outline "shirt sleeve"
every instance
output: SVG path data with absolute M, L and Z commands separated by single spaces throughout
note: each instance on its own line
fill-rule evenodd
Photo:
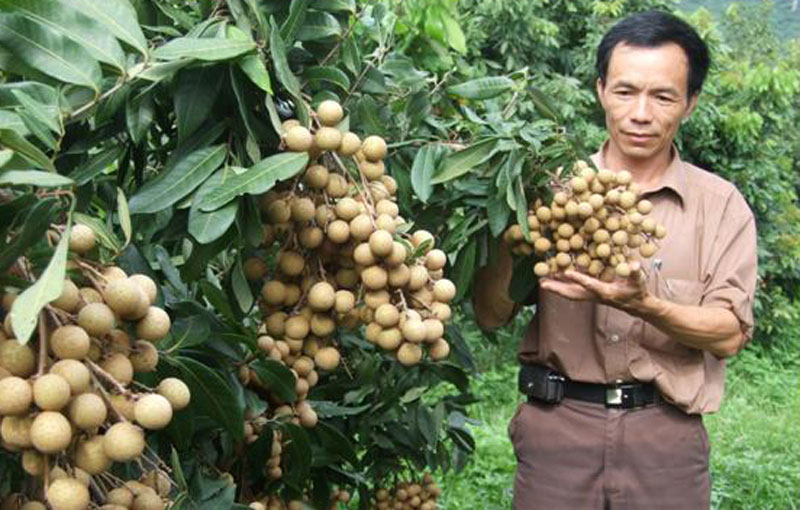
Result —
M 739 320 L 744 337 L 742 346 L 752 338 L 754 324 L 753 313 L 753 305 L 757 274 L 756 228 L 755 219 L 744 199 L 738 192 L 734 192 L 728 201 L 713 247 L 701 305 L 708 307 L 721 307 L 731 310 Z

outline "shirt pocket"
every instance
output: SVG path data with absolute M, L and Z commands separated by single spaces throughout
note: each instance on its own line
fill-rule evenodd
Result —
M 694 306 L 699 306 L 702 299 L 704 288 L 703 282 L 695 280 L 672 278 L 659 279 L 658 292 L 658 297 L 678 304 Z

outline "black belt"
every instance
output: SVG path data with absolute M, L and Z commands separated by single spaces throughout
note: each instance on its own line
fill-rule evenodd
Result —
M 528 396 L 528 400 L 549 403 L 557 403 L 563 398 L 569 398 L 601 404 L 611 408 L 629 409 L 662 402 L 663 399 L 654 384 L 636 382 L 613 384 L 588 383 L 569 380 L 557 372 L 542 366 L 523 365 L 520 374 L 520 390 Z

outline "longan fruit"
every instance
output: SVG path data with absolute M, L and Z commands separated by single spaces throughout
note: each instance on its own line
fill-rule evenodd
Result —
M 655 244 L 651 242 L 646 242 L 639 247 L 639 251 L 641 256 L 645 258 L 649 258 L 653 256 L 657 250 L 657 248 Z
M 144 274 L 134 274 L 129 277 L 129 280 L 136 284 L 145 294 L 148 300 L 148 304 L 152 305 L 156 303 L 157 299 L 157 293 L 158 289 L 156 283 L 148 276 Z
M 391 268 L 388 272 L 388 282 L 391 287 L 405 287 L 409 282 L 411 273 L 409 267 L 405 264 L 401 263 L 396 266 Z
M 69 324 L 57 328 L 51 335 L 50 340 L 50 347 L 57 358 L 62 359 L 73 359 L 80 360 L 86 357 L 89 352 L 90 346 L 90 339 L 88 334 L 82 327 Z
M 148 341 L 144 340 L 137 340 L 129 357 L 132 366 L 135 372 L 141 373 L 154 372 L 157 366 L 159 359 L 159 355 L 158 351 L 154 345 Z
M 395 326 L 399 322 L 400 314 L 396 306 L 390 303 L 384 303 L 375 310 L 375 321 L 384 328 L 389 328 Z
M 311 165 L 306 171 L 304 175 L 304 182 L 313 189 L 322 189 L 327 186 L 329 179 L 329 172 L 326 166 L 320 165 Z
M 359 169 L 366 179 L 370 181 L 374 181 L 379 180 L 383 175 L 384 177 L 386 171 L 385 167 L 385 163 L 382 161 L 378 161 L 374 162 L 370 161 L 362 161 L 359 165 Z
M 633 192 L 629 191 L 624 191 L 620 194 L 618 204 L 625 209 L 628 209 L 632 207 L 636 204 L 636 196 Z
M 666 228 L 662 225 L 658 224 L 660 225 L 656 225 L 655 229 L 654 234 L 657 239 L 663 239 L 667 234 Z
M 626 170 L 622 170 L 615 174 L 615 180 L 618 185 L 628 185 L 632 180 L 632 174 Z
M 543 223 L 549 223 L 552 218 L 552 214 L 551 209 L 545 206 L 540 206 L 536 211 L 536 216 L 539 221 Z
M 157 392 L 168 400 L 175 411 L 181 410 L 188 406 L 191 399 L 191 394 L 187 385 L 179 379 L 175 378 L 166 378 L 160 382 L 156 390 Z
M 342 106 L 337 102 L 333 100 L 324 100 L 319 105 L 316 111 L 319 121 L 325 126 L 335 126 L 342 120 L 344 113 Z
M 410 342 L 419 343 L 425 340 L 427 335 L 427 330 L 422 320 L 417 318 L 413 318 L 405 321 L 401 326 L 401 331 L 404 339 Z
M 434 298 L 438 301 L 444 303 L 450 302 L 456 296 L 456 288 L 452 281 L 446 278 L 442 278 L 434 283 L 433 288 Z
M 416 291 L 424 287 L 430 279 L 428 271 L 424 266 L 419 265 L 415 265 L 410 267 L 410 275 L 408 285 L 409 290 Z
M 361 150 L 368 161 L 376 161 L 384 159 L 387 153 L 387 148 L 385 140 L 379 136 L 373 135 L 368 137 L 362 142 Z
M 443 324 L 440 320 L 436 319 L 426 319 L 422 322 L 426 329 L 426 342 L 433 342 L 444 335 L 444 328 Z
M 97 475 L 105 471 L 111 466 L 112 462 L 106 454 L 103 445 L 103 439 L 102 435 L 96 435 L 89 438 L 79 440 L 76 445 L 73 458 L 76 466 L 85 471 L 91 475 Z
M 33 399 L 36 404 L 41 410 L 48 411 L 59 411 L 67 404 L 71 396 L 71 389 L 69 384 L 62 376 L 55 374 L 45 374 L 35 380 L 33 384 Z
M 313 226 L 308 226 L 301 230 L 298 237 L 300 243 L 304 248 L 313 249 L 320 247 L 324 240 L 324 233 L 319 227 Z
M 378 265 L 374 265 L 364 269 L 361 274 L 361 280 L 368 289 L 373 290 L 384 289 L 388 281 L 388 275 L 385 269 Z
M 541 237 L 534 242 L 534 250 L 538 253 L 545 253 L 549 251 L 552 247 L 552 243 L 549 239 L 545 237 Z
M 405 366 L 412 366 L 417 364 L 421 361 L 422 355 L 422 349 L 418 344 L 414 343 L 404 342 L 399 348 L 397 352 L 397 358 L 400 363 Z
M 543 277 L 549 275 L 549 265 L 545 262 L 539 262 L 534 265 L 534 272 L 536 276 Z
M 121 353 L 113 353 L 99 364 L 101 368 L 110 374 L 116 381 L 125 386 L 129 384 L 133 379 L 134 370 L 130 359 Z
M 300 126 L 301 125 L 298 119 L 288 119 L 284 121 L 283 121 L 281 125 L 281 134 L 285 134 L 290 129 L 296 126 Z M 131 505 L 127 505 L 125 506 L 129 506 Z
M 345 197 L 349 191 L 349 186 L 345 177 L 342 175 L 333 173 L 335 174 L 330 174 L 328 183 L 325 189 L 329 197 L 335 199 Z
M 59 375 L 65 379 L 69 385 L 73 396 L 83 393 L 89 389 L 91 376 L 87 367 L 82 363 L 76 360 L 67 359 L 58 361 L 50 368 L 49 373 Z
M 391 234 L 395 234 L 397 230 L 398 223 L 393 217 L 387 214 L 379 214 L 375 220 L 376 229 L 385 231 Z
M 276 280 L 269 280 L 263 286 L 261 292 L 262 297 L 268 304 L 273 305 L 282 304 L 286 298 L 286 287 L 283 282 Z
M 394 351 L 403 343 L 403 337 L 400 329 L 396 327 L 391 327 L 393 328 L 384 329 L 378 334 L 377 343 L 382 349 L 389 351 Z
M 333 347 L 323 347 L 318 350 L 314 356 L 314 360 L 315 366 L 324 371 L 331 371 L 338 367 L 341 357 L 339 351 Z
M 108 414 L 108 410 L 105 403 L 101 397 L 94 393 L 84 393 L 75 397 L 69 405 L 69 417 L 73 424 L 80 429 L 85 430 L 91 430 L 95 429 L 104 423 Z
M 43 411 L 34 418 L 31 428 L 31 440 L 35 448 L 42 453 L 49 454 L 53 454 L 65 450 L 70 443 L 72 438 L 72 432 L 70 424 L 64 415 L 58 412 L 50 411 Z
M 44 458 L 41 453 L 33 449 L 28 449 L 23 452 L 21 456 L 21 465 L 26 473 L 32 476 L 41 476 L 44 472 Z
M 135 458 L 141 455 L 145 447 L 145 443 L 143 431 L 137 426 L 129 422 L 118 422 L 110 427 L 103 436 L 103 447 L 107 456 L 114 461 L 122 462 L 126 462 Z
M 615 267 L 615 271 L 618 276 L 623 277 L 628 277 L 631 273 L 631 269 L 628 263 L 624 262 L 620 262 Z
M 27 344 L 23 344 L 15 339 L 9 339 L 0 343 L 0 365 L 13 375 L 21 377 L 28 377 L 36 370 L 36 362 L 34 352 Z
M 29 416 L 5 416 L 2 420 L 2 424 L 0 427 L 0 437 L 5 444 L 19 448 L 30 448 L 33 446 L 30 433 L 33 419 Z
M 412 244 L 415 249 L 423 245 L 427 246 L 426 252 L 433 248 L 434 243 L 435 239 L 431 233 L 425 230 L 416 230 L 412 235 Z
M 425 261 L 425 265 L 429 271 L 436 271 L 443 268 L 445 266 L 447 259 L 445 254 L 442 250 L 438 249 L 432 249 L 426 254 Z
M 376 263 L 376 259 L 371 250 L 370 246 L 368 242 L 362 242 L 356 246 L 353 252 L 353 258 L 356 263 L 362 266 L 368 266 L 372 265 Z
M 652 202 L 646 199 L 643 199 L 638 202 L 636 206 L 638 211 L 642 214 L 647 215 L 652 211 L 653 206 Z
M 335 151 L 341 146 L 342 135 L 340 131 L 334 127 L 322 126 L 317 131 L 314 136 L 314 142 L 319 149 L 326 151 Z
M 304 152 L 310 149 L 314 140 L 310 131 L 306 128 L 297 124 L 296 126 L 291 127 L 286 131 L 284 139 L 289 150 L 295 152 Z
M 69 238 L 69 250 L 80 255 L 87 253 L 93 249 L 96 243 L 96 239 L 94 231 L 86 225 L 80 224 L 76 224 L 71 227 Z
M 350 197 L 345 197 L 338 200 L 334 208 L 337 217 L 342 220 L 349 221 L 356 217 L 359 213 L 359 209 L 358 202 Z
M 108 504 L 113 504 L 128 508 L 132 505 L 134 497 L 133 491 L 126 487 L 118 487 L 109 491 L 107 495 L 106 502 Z
M 171 320 L 169 316 L 163 309 L 151 305 L 144 316 L 136 323 L 136 335 L 140 338 L 145 340 L 154 341 L 160 340 L 168 333 L 171 326 Z
M 338 244 L 342 244 L 346 242 L 350 239 L 350 226 L 346 221 L 338 219 L 332 222 L 328 225 L 327 234 L 329 240 L 334 243 Z
M 46 488 L 47 500 L 53 510 L 88 510 L 90 502 L 90 496 L 88 488 L 79 481 L 73 478 L 64 477 L 54 481 Z
M 304 428 L 311 428 L 315 427 L 318 422 L 318 415 L 314 410 L 309 408 L 310 409 L 304 410 L 299 413 L 300 423 Z
M 103 303 L 90 303 L 79 310 L 77 321 L 78 325 L 82 327 L 88 335 L 98 338 L 102 338 L 114 327 L 116 323 L 113 311 L 110 307 Z
M 103 277 L 105 278 L 107 282 L 117 279 L 124 279 L 128 278 L 127 273 L 122 269 L 117 266 L 109 266 L 104 268 L 102 272 Z
M 310 329 L 310 321 L 300 314 L 287 319 L 285 323 L 285 332 L 287 336 L 296 339 L 302 339 L 309 335 L 308 334 Z
M 581 193 L 588 189 L 588 185 L 587 180 L 580 176 L 576 176 L 571 178 L 570 185 L 573 191 L 577 193 Z
M 159 495 L 154 492 L 143 492 L 135 496 L 131 509 L 132 510 L 164 510 L 165 506 Z
M 342 135 L 342 140 L 338 151 L 340 155 L 345 156 L 351 156 L 355 154 L 361 149 L 361 141 L 359 137 L 355 134 L 351 132 L 347 132 Z
M 305 266 L 305 262 L 303 256 L 295 251 L 286 250 L 281 252 L 279 259 L 279 266 L 281 271 L 288 276 L 297 276 L 302 272 Z
M 143 289 L 134 280 L 128 279 L 111 280 L 106 286 L 103 293 L 104 300 L 109 307 L 117 314 L 124 318 L 137 319 L 141 317 L 146 311 L 150 303 L 149 298 Z
M 155 430 L 161 429 L 167 426 L 172 419 L 173 411 L 172 406 L 169 400 L 160 394 L 148 394 L 139 399 L 134 406 L 134 414 L 136 421 L 146 429 Z
M 0 379 L 0 415 L 10 416 L 11 415 L 19 415 L 27 412 L 31 404 L 34 400 L 34 392 L 27 380 L 16 376 L 10 376 Z
M 74 282 L 68 278 L 66 278 L 61 293 L 58 298 L 50 303 L 55 307 L 70 313 L 77 311 L 81 301 L 79 289 Z

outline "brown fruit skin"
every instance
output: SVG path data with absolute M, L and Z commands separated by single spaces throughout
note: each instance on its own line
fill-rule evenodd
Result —
M 107 372 L 121 384 L 126 385 L 132 381 L 134 372 L 132 364 L 129 358 L 119 353 L 115 353 L 100 363 L 100 367 Z
M 126 462 L 140 456 L 144 450 L 145 446 L 144 435 L 142 429 L 128 422 L 118 422 L 110 427 L 105 433 L 103 441 L 103 445 L 106 455 L 114 461 Z
M 136 325 L 136 332 L 138 337 L 145 340 L 156 341 L 162 338 L 168 333 L 171 326 L 171 321 L 169 315 L 162 309 L 154 306 L 150 306 L 145 316 L 138 321 Z
M 118 487 L 109 491 L 106 500 L 108 504 L 118 505 L 127 508 L 131 506 L 133 502 L 134 496 L 133 492 L 126 487 Z
M 76 360 L 62 360 L 57 362 L 50 368 L 49 373 L 61 375 L 67 381 L 70 386 L 72 395 L 78 395 L 88 390 L 90 383 L 90 374 L 88 368 L 82 363 Z
M 325 347 L 318 350 L 314 357 L 314 362 L 316 366 L 322 370 L 331 371 L 338 367 L 341 357 L 337 349 L 333 347 Z
M 164 510 L 165 506 L 164 503 L 158 495 L 154 492 L 142 492 L 134 498 L 131 510 Z
M 360 150 L 361 146 L 361 141 L 357 135 L 351 132 L 347 132 L 342 135 L 342 140 L 341 144 L 339 148 L 339 154 L 343 156 L 351 156 Z
M 401 345 L 397 353 L 397 358 L 399 362 L 405 366 L 412 366 L 417 364 L 421 361 L 422 355 L 422 348 L 417 344 L 405 342 Z
M 65 279 L 61 294 L 57 299 L 51 302 L 52 305 L 58 308 L 71 313 L 75 312 L 78 308 L 80 304 L 80 295 L 79 290 L 75 284 L 69 279 Z
M 0 416 L 20 415 L 27 412 L 34 398 L 33 391 L 29 383 L 25 379 L 15 376 L 11 376 L 0 380 Z
M 2 419 L 2 424 L 0 427 L 0 437 L 5 444 L 19 448 L 30 448 L 33 446 L 30 433 L 33 421 L 30 416 L 7 416 Z
M 62 359 L 73 359 L 80 360 L 85 358 L 89 352 L 90 346 L 90 340 L 89 336 L 85 330 L 79 326 L 69 324 L 59 327 L 53 331 L 50 340 L 50 347 L 57 358 Z
M 69 250 L 81 255 L 82 255 L 90 251 L 94 248 L 96 240 L 94 231 L 88 226 L 80 224 L 76 224 L 71 227 L 69 239 Z
M 150 305 L 154 305 L 157 300 L 158 289 L 156 284 L 149 276 L 142 274 L 134 274 L 129 277 L 129 280 L 137 284 L 147 297 Z
M 331 100 L 325 100 L 320 103 L 316 112 L 321 123 L 325 126 L 335 126 L 342 120 L 344 113 L 342 106 L 338 102 Z
M 21 377 L 27 377 L 34 373 L 36 366 L 35 356 L 32 349 L 27 345 L 22 344 L 13 338 L 0 343 L 0 365 L 13 375 Z
M 318 129 L 314 137 L 317 147 L 322 150 L 331 151 L 335 151 L 341 146 L 342 135 L 340 131 L 333 127 L 323 126 Z
M 135 372 L 140 373 L 146 373 L 155 371 L 159 361 L 159 353 L 155 346 L 151 343 L 145 340 L 137 340 L 134 345 L 134 348 L 129 358 Z
M 311 133 L 307 128 L 298 125 L 288 129 L 285 135 L 285 142 L 290 151 L 301 152 L 307 151 L 311 148 L 313 141 L 313 137 Z
M 84 393 L 74 398 L 70 404 L 69 409 L 69 416 L 73 424 L 80 429 L 85 430 L 91 430 L 95 429 L 104 423 L 107 417 L 108 411 L 105 403 L 101 397 L 93 393 Z
M 88 488 L 79 481 L 73 478 L 60 478 L 51 483 L 47 490 L 47 499 L 53 510 L 84 510 L 88 509 L 90 501 L 90 496 Z
M 124 318 L 129 319 L 139 319 L 146 312 L 150 302 L 149 297 L 139 284 L 129 278 L 110 281 L 106 286 L 103 294 L 105 302 L 115 313 Z
M 387 153 L 387 148 L 385 140 L 378 136 L 373 135 L 366 138 L 362 143 L 361 150 L 366 158 L 371 161 L 378 161 L 384 159 Z
M 115 320 L 113 312 L 110 307 L 103 303 L 90 303 L 83 307 L 78 314 L 77 322 L 89 335 L 100 339 L 115 327 Z
M 31 427 L 31 439 L 33 444 L 38 451 L 47 454 L 54 454 L 65 450 L 69 444 L 72 438 L 72 433 L 69 421 L 60 412 L 45 411 L 36 416 Z
M 179 379 L 175 378 L 166 378 L 160 382 L 157 388 L 157 392 L 169 401 L 175 411 L 181 410 L 189 405 L 191 398 L 191 394 L 187 385 Z
M 41 476 L 44 472 L 44 459 L 42 454 L 35 450 L 30 449 L 24 451 L 21 457 L 21 463 L 24 471 L 31 476 Z
M 152 430 L 157 430 L 166 427 L 172 419 L 173 411 L 170 402 L 164 396 L 157 394 L 149 394 L 139 399 L 134 406 L 134 414 L 137 422 L 145 428 Z
M 62 377 L 56 374 L 45 374 L 38 378 L 33 385 L 33 393 L 34 401 L 39 408 L 46 411 L 60 411 L 68 402 L 71 395 L 71 389 L 68 382 Z M 0 395 L 2 395 L 2 390 L 0 390 Z
M 103 448 L 103 438 L 100 434 L 90 438 L 78 440 L 74 454 L 75 465 L 91 475 L 97 475 L 105 471 L 111 466 L 112 462 L 107 456 Z

